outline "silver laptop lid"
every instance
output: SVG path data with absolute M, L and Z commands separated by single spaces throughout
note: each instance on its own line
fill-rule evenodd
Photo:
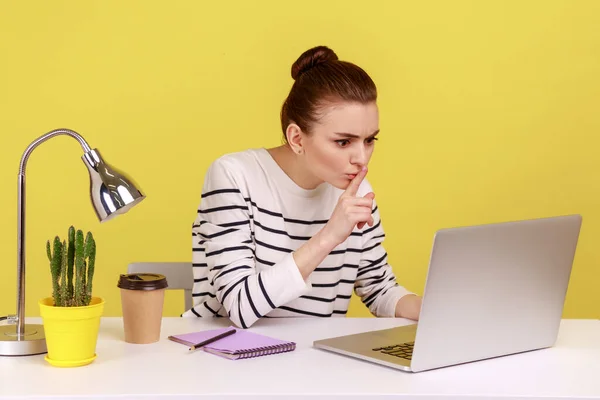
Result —
M 416 336 L 411 369 L 418 371 L 552 346 L 556 340 L 582 220 L 580 214 L 557 217 L 438 230 L 435 236 L 424 293 L 424 299 Z

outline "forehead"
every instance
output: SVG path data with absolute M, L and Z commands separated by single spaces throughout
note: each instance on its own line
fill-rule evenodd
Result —
M 321 116 L 314 130 L 371 135 L 379 128 L 379 121 L 378 108 L 375 102 L 365 104 L 357 103 L 336 103 L 325 106 L 321 109 Z

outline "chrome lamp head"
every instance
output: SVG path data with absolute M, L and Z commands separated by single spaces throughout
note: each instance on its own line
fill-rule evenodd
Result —
M 119 171 L 105 162 L 96 148 L 85 153 L 82 158 L 90 174 L 90 192 L 91 200 L 97 215 L 98 219 L 102 222 L 110 220 L 115 216 L 126 212 L 145 198 L 134 182 Z

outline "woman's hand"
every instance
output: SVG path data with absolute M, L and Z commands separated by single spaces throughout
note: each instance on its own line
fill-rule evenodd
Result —
M 343 242 L 348 238 L 355 227 L 361 228 L 366 224 L 373 226 L 372 210 L 374 193 L 370 192 L 363 197 L 356 197 L 358 189 L 367 172 L 367 168 L 365 166 L 354 178 L 341 196 L 339 197 L 338 202 L 328 222 L 323 229 L 323 235 L 336 246 Z
M 396 306 L 395 313 L 396 317 L 406 318 L 414 320 L 419 320 L 422 303 L 422 297 L 414 294 L 409 294 L 401 297 Z

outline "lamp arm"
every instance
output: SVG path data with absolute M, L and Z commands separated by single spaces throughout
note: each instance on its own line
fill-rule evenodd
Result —
M 85 154 L 92 150 L 81 135 L 74 131 L 67 129 L 56 129 L 41 136 L 30 144 L 23 153 L 20 163 L 18 179 L 18 236 L 17 249 L 18 255 L 17 278 L 17 328 L 16 330 L 17 340 L 22 340 L 25 333 L 25 196 L 25 175 L 26 165 L 30 155 L 34 149 L 42 143 L 56 136 L 63 135 L 71 136 L 79 142 Z
M 20 175 L 24 175 L 25 173 L 26 164 L 28 160 L 30 155 L 34 149 L 42 143 L 56 136 L 63 135 L 71 136 L 79 142 L 81 146 L 85 153 L 89 152 L 91 148 L 82 136 L 76 132 L 68 129 L 56 129 L 45 134 L 35 140 L 27 147 L 22 156 L 20 164 L 19 173 Z

